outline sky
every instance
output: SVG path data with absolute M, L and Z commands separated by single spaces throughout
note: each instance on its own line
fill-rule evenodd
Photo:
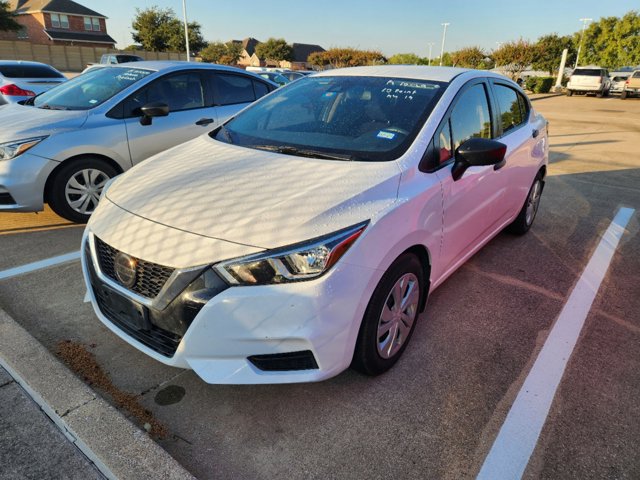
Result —
M 542 35 L 550 33 L 570 34 L 581 29 L 582 24 L 578 19 L 586 17 L 596 20 L 608 16 L 621 16 L 631 10 L 640 10 L 640 0 L 617 0 L 613 1 L 591 0 L 486 0 L 478 1 L 446 0 L 442 1 L 420 0 L 250 0 L 235 1 L 214 0 L 186 0 L 188 20 L 201 23 L 204 38 L 208 41 L 225 41 L 253 37 L 263 41 L 270 37 L 285 38 L 287 42 L 319 44 L 326 49 L 334 47 L 349 47 L 378 50 L 388 57 L 396 53 L 414 53 L 425 58 L 429 53 L 429 43 L 433 43 L 432 56 L 437 57 L 440 52 L 444 22 L 448 22 L 445 51 L 451 51 L 468 46 L 479 46 L 487 50 L 497 49 L 498 43 L 524 38 L 534 41 Z M 156 5 L 162 8 L 170 7 L 182 19 L 182 0 L 75 0 L 108 17 L 107 31 L 118 43 L 118 48 L 123 48 L 132 43 L 131 24 L 136 8 L 144 9 Z

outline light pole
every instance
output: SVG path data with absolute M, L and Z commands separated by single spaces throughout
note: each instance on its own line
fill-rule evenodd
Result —
M 429 66 L 431 65 L 432 53 L 432 48 L 434 44 L 434 42 L 430 42 L 429 44 L 428 42 L 429 48 L 428 64 Z
M 574 69 L 577 68 L 583 40 L 585 30 L 588 23 L 592 21 L 592 19 L 590 18 L 581 18 L 580 21 L 583 22 L 583 26 L 581 34 L 580 41 L 577 53 Z
M 444 28 L 443 29 L 443 33 L 441 51 L 440 60 L 439 65 L 442 66 L 444 52 L 444 48 L 446 36 L 446 32 L 447 28 L 450 24 L 451 23 L 443 23 L 441 24 Z
M 185 34 L 186 50 L 187 58 L 187 62 L 190 62 L 190 51 L 189 44 L 188 25 L 186 7 L 186 0 L 182 0 L 183 6 L 184 28 Z

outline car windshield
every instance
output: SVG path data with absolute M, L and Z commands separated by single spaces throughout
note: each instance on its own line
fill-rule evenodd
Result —
M 398 158 L 405 152 L 417 134 L 445 89 L 448 83 L 424 80 L 378 77 L 352 76 L 325 76 L 321 77 L 307 77 L 276 91 L 242 112 L 220 129 L 212 131 L 211 136 L 223 142 L 294 155 L 333 159 L 371 161 L 386 161 Z
M 69 110 L 86 110 L 96 107 L 126 88 L 153 73 L 149 70 L 134 68 L 101 68 L 90 71 L 58 86 L 34 98 L 33 105 L 39 108 Z

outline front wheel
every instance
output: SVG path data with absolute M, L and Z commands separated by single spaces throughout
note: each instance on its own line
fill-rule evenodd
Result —
M 424 269 L 418 257 L 411 253 L 405 253 L 395 260 L 383 276 L 374 291 L 367 307 L 359 332 L 352 364 L 353 368 L 368 375 L 378 375 L 390 369 L 397 361 L 405 350 L 413 332 L 425 291 L 425 278 Z
M 106 182 L 118 174 L 114 167 L 102 159 L 90 157 L 67 160 L 61 169 L 57 171 L 52 179 L 48 198 L 49 204 L 53 211 L 62 217 L 76 223 L 86 223 L 98 204 L 99 198 Z
M 543 188 L 543 182 L 541 173 L 538 173 L 531 187 L 524 204 L 515 220 L 508 226 L 508 230 L 512 233 L 519 235 L 522 235 L 529 231 L 535 219 L 538 210 Z

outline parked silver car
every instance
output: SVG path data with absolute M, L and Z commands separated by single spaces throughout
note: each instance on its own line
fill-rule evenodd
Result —
M 12 61 L 0 60 L 0 105 L 11 103 L 15 103 L 26 100 L 50 89 L 68 80 L 63 74 L 54 68 L 44 63 L 21 61 Z
M 98 69 L 79 76 L 26 102 L 0 107 L 0 211 L 40 211 L 46 201 L 56 213 L 72 221 L 85 222 L 97 206 L 102 189 L 109 179 L 130 168 L 142 160 L 208 132 L 252 102 L 277 88 L 275 84 L 254 74 L 230 67 L 182 62 L 135 62 Z
M 624 89 L 626 82 L 630 76 L 632 72 L 611 72 L 610 75 L 611 86 L 609 92 L 612 94 L 621 94 Z

